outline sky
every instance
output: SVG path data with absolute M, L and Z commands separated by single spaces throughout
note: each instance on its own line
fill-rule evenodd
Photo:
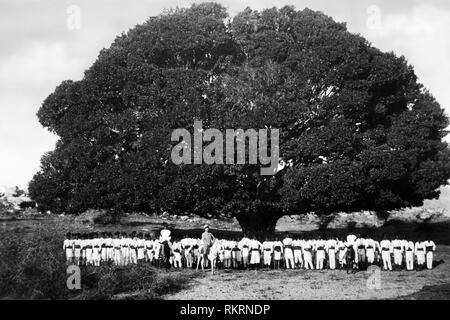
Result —
M 186 7 L 203 1 L 183 0 L 39 0 L 0 0 L 0 186 L 17 186 L 24 188 L 39 169 L 41 156 L 54 148 L 57 138 L 39 124 L 36 114 L 44 99 L 64 80 L 80 80 L 87 68 L 92 65 L 101 49 L 109 47 L 115 37 L 167 9 L 177 7 Z M 383 51 L 392 51 L 398 55 L 403 55 L 414 68 L 420 82 L 424 84 L 450 116 L 450 88 L 448 88 L 450 72 L 450 0 L 313 0 L 218 0 L 227 8 L 231 17 L 248 7 L 259 10 L 276 6 L 293 5 L 299 10 L 307 7 L 314 10 L 319 10 L 341 22 L 346 22 L 350 32 L 361 34 L 375 46 Z M 450 142 L 449 136 L 445 139 Z

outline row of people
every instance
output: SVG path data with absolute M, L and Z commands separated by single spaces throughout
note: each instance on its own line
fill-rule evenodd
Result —
M 378 264 L 385 270 L 401 269 L 404 265 L 407 270 L 412 270 L 416 267 L 432 269 L 433 253 L 436 247 L 433 241 L 421 241 L 415 242 L 397 239 L 377 241 L 373 239 L 358 237 L 352 234 L 343 239 L 293 239 L 288 233 L 284 238 L 268 239 L 262 242 L 246 237 L 239 239 L 216 239 L 205 227 L 205 232 L 200 239 L 187 237 L 173 240 L 168 229 L 163 229 L 159 238 L 155 238 L 147 234 L 134 232 L 129 234 L 123 232 L 107 233 L 68 234 L 63 245 L 66 255 L 67 263 L 80 265 L 84 264 L 97 266 L 101 264 L 110 263 L 121 266 L 146 262 L 157 264 L 162 260 L 166 261 L 166 266 L 193 268 L 206 252 L 214 252 L 215 258 L 219 266 L 226 268 L 257 268 L 261 266 L 277 269 L 281 268 L 292 269 L 298 268 L 311 269 L 324 269 L 349 268 L 362 269 L 373 264 Z M 168 252 L 163 252 L 166 244 Z

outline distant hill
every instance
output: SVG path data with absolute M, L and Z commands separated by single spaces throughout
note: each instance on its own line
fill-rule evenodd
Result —
M 32 206 L 32 200 L 28 196 L 25 190 L 22 190 L 16 186 L 14 187 L 0 186 L 0 213 L 7 212 L 11 213 L 22 209 L 21 205 L 22 207 L 25 203 Z
M 306 231 L 316 230 L 320 228 L 333 229 L 345 228 L 352 224 L 356 227 L 380 227 L 386 222 L 379 219 L 375 213 L 370 211 L 362 211 L 353 213 L 336 213 L 328 219 L 319 217 L 314 214 L 310 214 L 299 216 L 286 216 L 281 218 L 277 224 L 277 230 L 282 231 L 291 231 L 295 230 Z M 450 222 L 450 185 L 440 187 L 441 194 L 438 199 L 424 201 L 424 205 L 420 207 L 414 207 L 393 211 L 390 214 L 388 221 L 399 221 L 413 223 L 419 223 L 428 222 L 433 223 L 446 222 Z
M 425 200 L 424 203 L 423 208 L 428 209 L 444 209 L 446 215 L 450 217 L 450 186 L 448 185 L 440 188 L 441 194 L 439 198 L 440 199 L 430 200 Z

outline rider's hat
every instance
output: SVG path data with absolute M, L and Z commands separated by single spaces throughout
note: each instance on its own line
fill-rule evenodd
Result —
M 209 228 L 209 226 L 210 225 L 206 224 L 204 225 L 204 229 Z

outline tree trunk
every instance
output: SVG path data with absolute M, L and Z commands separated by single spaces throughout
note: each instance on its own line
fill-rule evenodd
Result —
M 259 212 L 253 213 L 242 213 L 237 216 L 236 217 L 240 225 L 245 236 L 250 238 L 254 237 L 260 241 L 264 241 L 268 237 L 272 237 L 275 232 L 276 223 L 281 216 L 279 215 L 274 215 L 273 213 Z

